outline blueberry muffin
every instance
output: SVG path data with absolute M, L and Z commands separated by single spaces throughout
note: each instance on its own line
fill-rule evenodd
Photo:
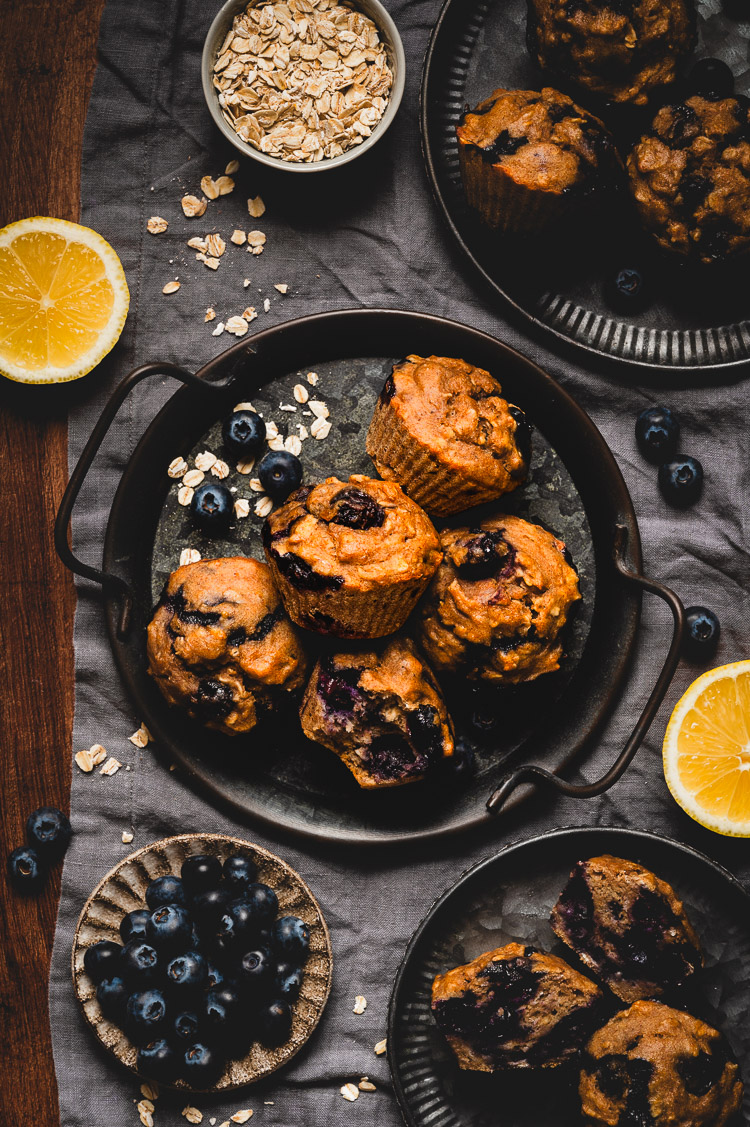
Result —
M 467 201 L 490 227 L 504 233 L 523 234 L 540 231 L 597 191 L 611 187 L 621 167 L 612 139 L 601 121 L 556 90 L 545 87 L 541 92 L 497 89 L 472 112 L 467 112 L 457 130 L 462 182 Z
M 376 647 L 365 650 L 345 650 L 326 655 L 316 664 L 304 696 L 300 714 L 302 729 L 308 738 L 334 751 L 349 769 L 361 787 L 370 789 L 396 786 L 421 780 L 441 759 L 454 755 L 453 729 L 443 699 L 433 675 L 411 641 L 397 636 Z
M 750 248 L 750 100 L 741 96 L 712 101 L 696 95 L 684 103 L 662 107 L 654 119 L 650 131 L 643 136 L 627 160 L 630 188 L 641 223 L 663 248 L 683 258 L 708 264 L 742 254 Z
M 516 488 L 526 477 L 530 456 L 531 429 L 522 412 L 503 399 L 501 386 L 488 372 L 462 360 L 432 356 L 424 358 L 412 354 L 403 362 L 394 366 L 379 398 L 367 437 L 367 450 L 383 478 L 397 481 L 407 494 L 431 514 L 445 516 L 490 501 Z
M 201 561 L 183 566 L 171 574 L 147 631 L 148 668 L 169 704 L 184 708 L 191 717 L 212 728 L 233 736 L 253 729 L 262 711 L 270 709 L 304 684 L 306 661 L 299 639 L 286 615 L 267 564 L 242 556 Z
M 432 987 L 432 1011 L 437 1024 L 454 1053 L 461 1069 L 486 1072 L 508 1069 L 555 1067 L 575 1056 L 583 1047 L 596 1025 L 602 1008 L 602 993 L 596 985 L 559 958 L 516 943 L 510 943 L 436 977 Z
M 395 632 L 403 625 L 442 559 L 438 536 L 427 514 L 394 483 L 353 474 L 347 483 L 332 476 L 319 485 L 302 487 L 266 520 L 263 531 L 264 548 L 289 616 L 297 624 L 317 632 L 351 638 L 379 637 Z
M 420 609 L 418 632 L 419 643 L 436 672 L 505 684 L 529 681 L 558 669 L 563 652 L 563 630 L 580 595 L 577 576 L 563 542 L 546 530 L 517 517 L 498 515 L 470 528 L 445 529 L 440 536 L 445 557 Z
M 583 92 L 596 95 L 611 102 L 636 106 L 645 106 L 653 92 L 674 82 L 678 75 L 683 61 L 692 49 L 695 38 L 695 16 L 692 0 L 528 0 L 527 40 L 532 57 L 539 66 L 563 83 L 573 83 Z
M 599 1124 L 609 1127 L 725 1127 L 741 1107 L 743 1087 L 738 1068 L 724 1040 L 717 1030 L 691 1015 L 652 1001 L 637 1001 L 630 1008 L 618 1013 L 592 1037 L 587 1047 L 579 1086 L 584 1122 L 592 1127 Z
M 682 986 L 703 964 L 699 941 L 686 915 L 682 904 L 669 885 L 638 864 L 604 854 L 576 864 L 551 916 L 552 927 L 559 938 L 626 1003 L 641 999 L 658 997 Z

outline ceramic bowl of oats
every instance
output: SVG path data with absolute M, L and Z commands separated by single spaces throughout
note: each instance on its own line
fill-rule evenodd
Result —
M 209 110 L 220 131 L 241 153 L 268 166 L 295 172 L 310 172 L 343 166 L 373 146 L 387 131 L 397 112 L 404 90 L 406 56 L 394 21 L 379 0 L 227 0 L 216 16 L 208 32 L 202 55 L 202 86 Z

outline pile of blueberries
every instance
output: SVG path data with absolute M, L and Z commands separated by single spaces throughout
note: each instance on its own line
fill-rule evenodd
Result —
M 299 995 L 309 944 L 309 929 L 301 919 L 290 915 L 277 919 L 278 899 L 273 889 L 258 881 L 255 865 L 249 858 L 234 853 L 222 863 L 216 856 L 196 855 L 184 860 L 180 877 L 166 875 L 153 880 L 145 891 L 147 908 L 130 911 L 119 924 L 123 945 L 106 939 L 86 948 L 83 967 L 96 985 L 96 996 L 104 1016 L 119 1026 L 138 1049 L 137 1070 L 147 1078 L 168 1083 L 181 1079 L 197 1090 L 211 1087 L 221 1078 L 228 1060 L 244 1057 L 254 1041 L 277 1048 L 290 1038 L 293 1003 Z
M 43 884 L 50 866 L 61 859 L 70 843 L 72 832 L 70 821 L 60 810 L 50 807 L 41 807 L 28 816 L 26 826 L 28 845 L 15 848 L 8 857 L 8 875 L 13 885 L 18 889 L 30 892 L 37 891 Z
M 638 415 L 635 426 L 636 442 L 645 459 L 658 466 L 658 485 L 666 501 L 674 507 L 685 508 L 693 504 L 701 496 L 704 475 L 700 461 L 692 457 L 677 457 L 681 425 L 669 407 L 655 406 L 646 409 Z M 718 646 L 720 635 L 720 623 L 715 613 L 704 606 L 693 606 L 686 609 L 687 632 L 684 649 L 685 658 L 696 663 L 704 663 L 712 658 Z
M 232 518 L 234 499 L 229 489 L 222 482 L 204 482 L 195 489 L 191 504 L 191 516 L 196 528 L 209 535 L 222 535 L 226 532 Z M 222 437 L 224 448 L 237 459 L 252 461 L 258 457 L 266 441 L 266 429 L 264 421 L 258 413 L 248 410 L 237 410 L 223 422 Z M 257 475 L 265 492 L 273 501 L 282 502 L 301 484 L 303 473 L 299 459 L 288 451 L 267 451 L 257 467 Z

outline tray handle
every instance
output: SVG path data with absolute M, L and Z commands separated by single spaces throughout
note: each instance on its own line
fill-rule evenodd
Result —
M 133 388 L 143 380 L 153 375 L 170 376 L 187 385 L 198 388 L 207 393 L 216 394 L 223 392 L 235 381 L 234 369 L 224 380 L 208 382 L 172 362 L 151 362 L 135 368 L 118 384 L 106 404 L 71 474 L 57 513 L 54 530 L 55 548 L 64 565 L 76 574 L 118 591 L 122 601 L 117 628 L 118 637 L 123 638 L 128 632 L 134 599 L 133 593 L 128 583 L 119 576 L 80 561 L 73 553 L 68 543 L 68 528 L 74 506 L 92 463 L 122 403 Z
M 662 599 L 668 604 L 673 616 L 672 641 L 659 677 L 623 750 L 611 768 L 596 782 L 585 784 L 570 783 L 539 766 L 530 764 L 519 766 L 505 775 L 486 803 L 489 812 L 495 814 L 500 812 L 515 788 L 526 781 L 548 786 L 566 795 L 577 798 L 591 798 L 603 793 L 619 780 L 632 761 L 646 734 L 662 702 L 679 662 L 685 626 L 685 614 L 683 604 L 677 595 L 667 586 L 647 578 L 630 567 L 625 557 L 627 542 L 627 529 L 621 525 L 616 525 L 613 549 L 613 561 L 618 572 L 625 580 Z

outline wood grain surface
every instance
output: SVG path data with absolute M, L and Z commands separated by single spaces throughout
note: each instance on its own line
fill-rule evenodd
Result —
M 0 732 L 0 838 L 3 865 L 0 927 L 0 1123 L 38 1123 L 51 1127 L 60 1120 L 48 1022 L 47 981 L 60 885 L 58 866 L 41 895 L 25 898 L 9 889 L 5 872 L 5 855 L 24 840 L 26 814 L 41 805 L 69 807 L 74 678 L 72 644 L 74 597 L 72 581 L 55 554 L 52 538 L 54 515 L 67 479 L 67 409 L 81 391 L 73 386 L 28 388 L 0 378 Z M 0 142 L 0 226 L 38 213 L 76 221 L 79 215 L 81 139 L 96 59 L 96 41 L 104 0 L 4 0 L 0 5 Z

